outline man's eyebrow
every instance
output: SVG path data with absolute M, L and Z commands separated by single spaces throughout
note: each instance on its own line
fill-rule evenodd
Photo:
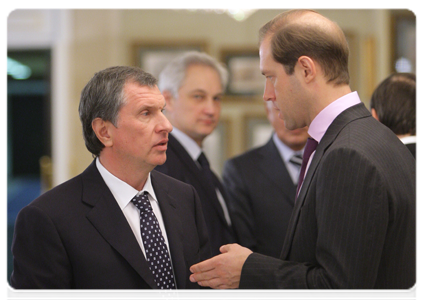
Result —
M 206 91 L 202 89 L 198 88 L 199 89 L 195 89 L 190 92 L 192 93 L 201 92 L 202 93 L 206 93 Z

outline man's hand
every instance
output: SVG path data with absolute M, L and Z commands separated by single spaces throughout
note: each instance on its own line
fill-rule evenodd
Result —
M 238 288 L 240 280 L 242 268 L 246 260 L 252 251 L 237 244 L 229 244 L 221 247 L 220 250 L 221 254 L 192 266 L 191 266 L 190 270 L 193 274 L 189 277 L 191 282 L 196 282 L 201 286 L 202 286 L 220 289 Z

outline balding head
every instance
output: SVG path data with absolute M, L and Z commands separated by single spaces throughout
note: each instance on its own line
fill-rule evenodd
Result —
M 284 65 L 285 69 L 288 74 L 292 74 L 299 57 L 303 56 L 307 56 L 318 62 L 321 67 L 328 82 L 331 82 L 337 85 L 349 84 L 348 61 L 349 50 L 347 42 L 344 34 L 338 25 L 314 11 L 308 10 L 292 10 L 280 14 L 266 24 L 260 29 L 259 36 L 260 44 L 265 39 L 270 39 L 271 43 L 272 53 L 274 60 Z

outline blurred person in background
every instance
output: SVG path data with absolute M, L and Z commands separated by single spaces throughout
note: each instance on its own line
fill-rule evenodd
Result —
M 373 93 L 370 101 L 370 105 L 372 116 L 389 128 L 397 135 L 415 157 L 416 157 L 416 75 L 411 73 L 394 73 L 389 76 L 379 84 Z
M 285 126 L 283 120 L 279 118 L 279 113 L 270 100 L 265 105 L 267 117 L 274 131 L 268 142 L 264 145 L 248 151 L 236 157 L 229 159 L 225 164 L 222 177 L 228 196 L 228 205 L 239 241 L 239 244 L 248 248 L 255 252 L 279 258 L 294 204 L 300 169 L 302 161 L 303 149 L 308 137 L 307 127 L 289 131 Z
M 204 139 L 213 132 L 217 126 L 220 118 L 221 106 L 221 100 L 227 84 L 228 76 L 227 70 L 213 58 L 204 53 L 193 51 L 182 54 L 169 63 L 160 74 L 158 85 L 166 100 L 166 115 L 173 126 L 173 130 L 169 135 L 169 139 L 166 162 L 160 166 L 156 167 L 156 170 L 194 186 L 200 197 L 213 254 L 218 254 L 220 246 L 237 241 L 235 235 L 224 189 L 219 179 L 211 169 L 202 148 Z

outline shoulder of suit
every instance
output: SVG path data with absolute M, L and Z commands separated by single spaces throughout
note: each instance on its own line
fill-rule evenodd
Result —
M 80 174 L 70 179 L 47 191 L 42 194 L 30 203 L 29 206 L 36 206 L 46 210 L 55 209 L 60 206 L 65 206 L 70 203 L 75 202 L 75 198 L 80 200 L 83 188 L 82 178 L 81 174 Z
M 253 159 L 261 155 L 261 153 L 265 147 L 265 145 L 264 145 L 249 150 L 239 155 L 233 157 L 227 160 L 229 161 L 226 162 L 237 163 L 244 163 L 242 164 L 249 163 L 254 163 Z

